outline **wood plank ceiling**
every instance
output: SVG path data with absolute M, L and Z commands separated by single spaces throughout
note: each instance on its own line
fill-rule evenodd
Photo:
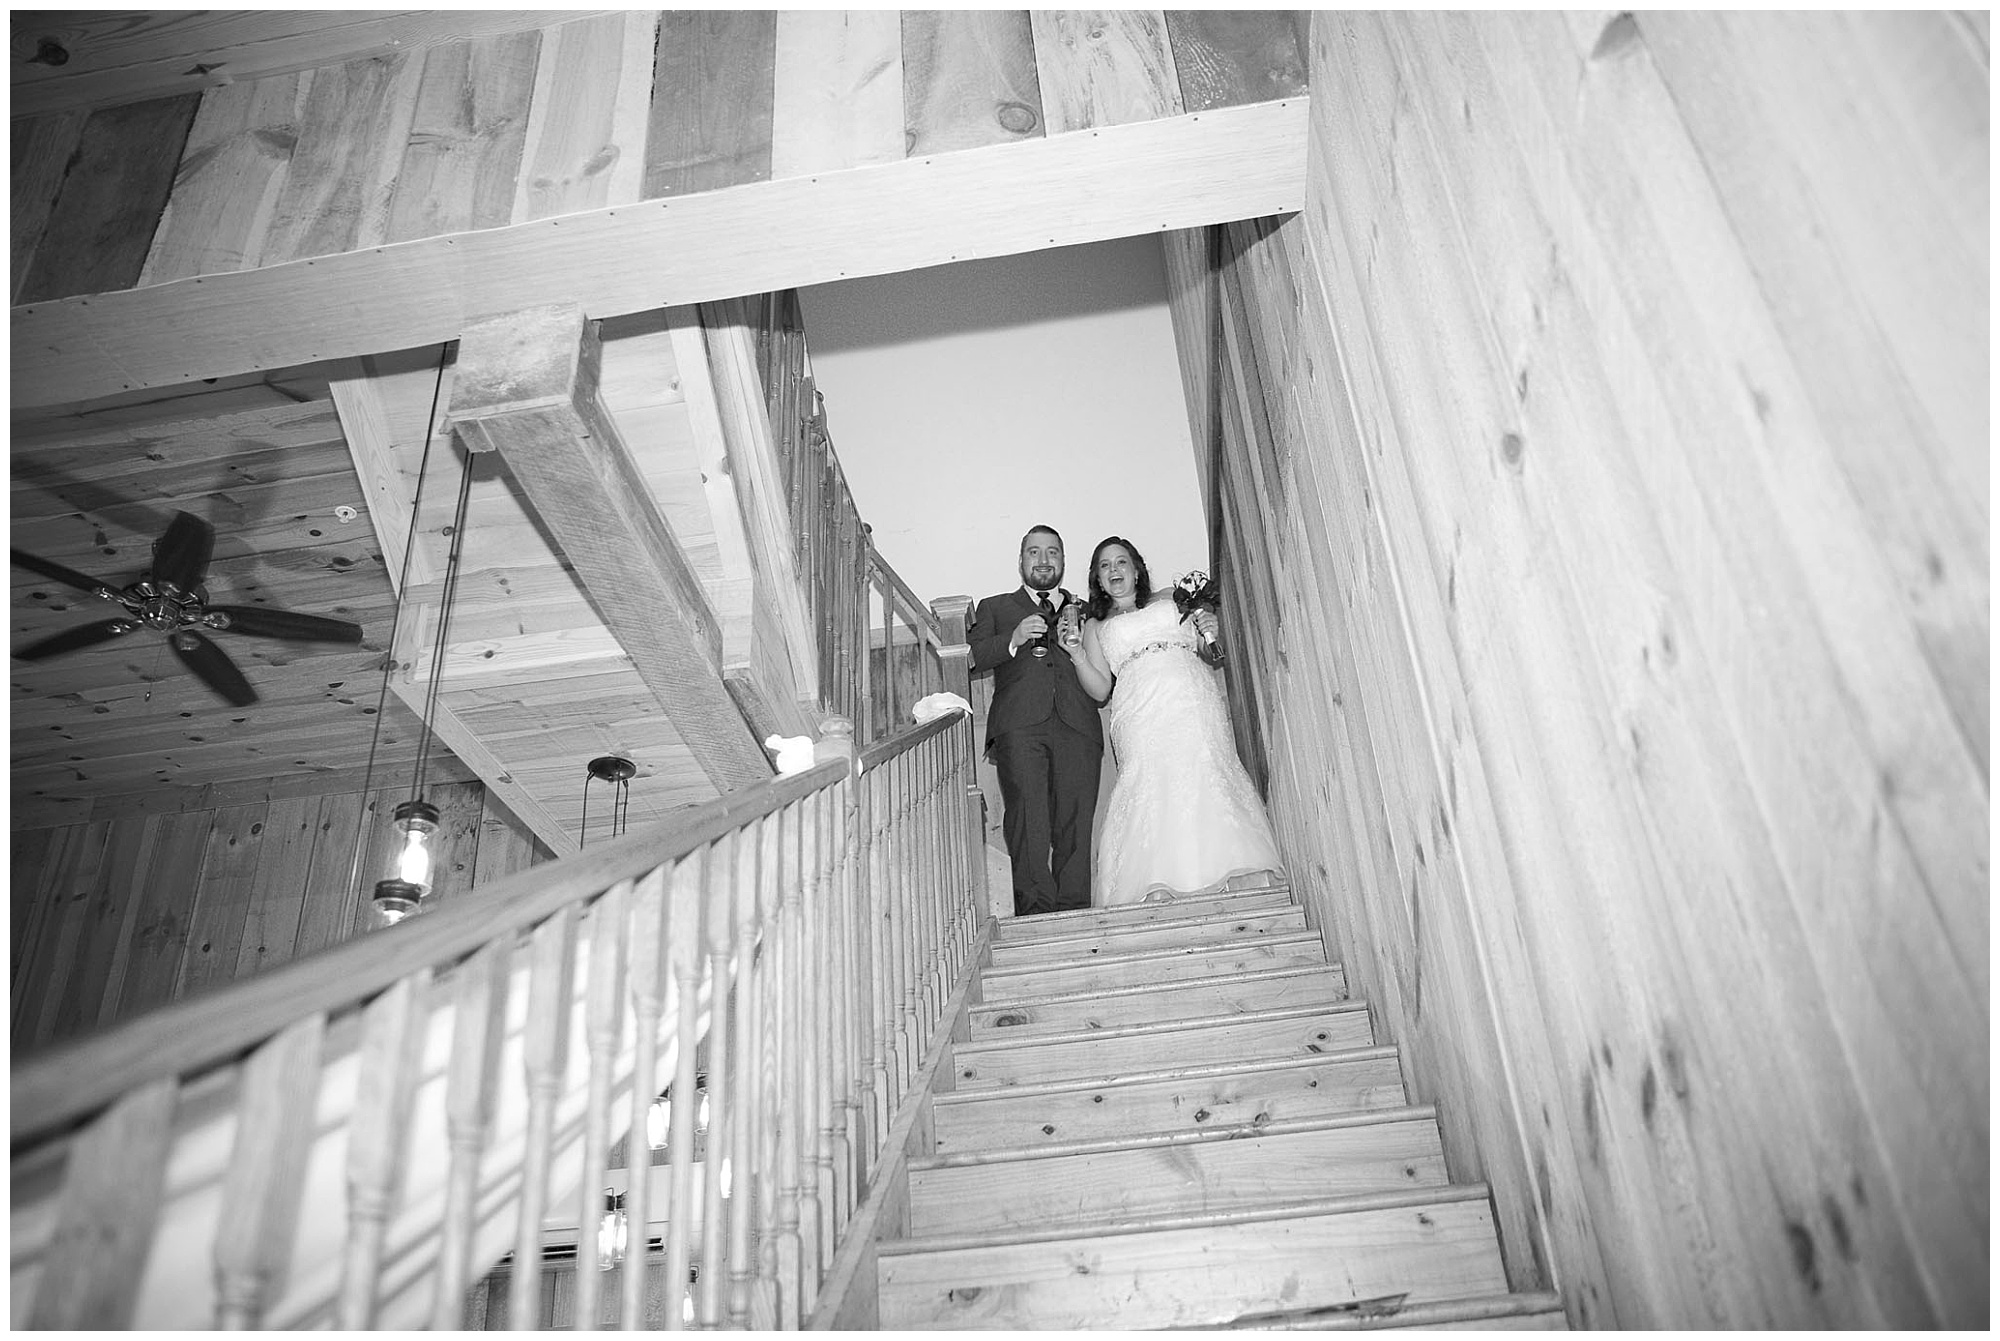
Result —
M 381 691 L 380 667 L 392 634 L 395 603 L 324 377 L 285 383 L 298 402 L 268 385 L 253 395 L 236 388 L 111 412 L 109 424 L 80 419 L 14 425 L 11 453 L 11 544 L 121 587 L 151 565 L 151 542 L 181 508 L 211 521 L 218 536 L 207 589 L 216 603 L 259 604 L 351 620 L 365 630 L 359 648 L 217 635 L 260 695 L 252 706 L 235 709 L 193 679 L 151 630 L 47 661 L 12 663 L 10 724 L 14 804 L 115 796 L 260 778 L 345 772 L 366 760 Z M 15 647 L 110 615 L 110 606 L 16 567 L 11 570 L 10 633 Z M 415 720 L 392 698 L 383 721 L 381 767 L 403 766 L 413 757 Z
M 212 603 L 260 604 L 353 620 L 365 629 L 359 648 L 217 635 L 260 694 L 255 705 L 235 709 L 193 679 L 151 631 L 41 662 L 13 662 L 11 740 L 15 826 L 73 818 L 90 806 L 172 808 L 167 789 L 215 789 L 262 780 L 277 788 L 358 787 L 372 746 L 379 781 L 412 765 L 436 632 L 436 613 L 463 454 L 439 434 L 417 493 L 432 398 L 447 400 L 434 349 L 297 370 L 281 379 L 43 419 L 16 412 L 11 443 L 11 544 L 122 587 L 151 565 L 150 545 L 178 509 L 204 517 L 218 532 L 208 586 Z M 615 752 L 638 762 L 629 819 L 636 824 L 716 792 L 504 470 L 489 457 L 474 462 L 462 568 L 438 717 L 444 742 L 460 746 L 466 765 L 558 851 L 575 845 L 587 759 Z M 714 528 L 664 317 L 624 323 L 605 389 L 653 496 L 701 575 L 718 575 Z M 11 571 L 11 642 L 15 647 L 109 615 L 110 607 L 17 567 Z M 330 388 L 366 386 L 375 413 L 372 472 L 391 476 L 385 490 L 365 490 Z M 413 495 L 419 515 L 401 650 L 384 700 L 384 667 L 398 636 L 396 591 Z M 396 505 L 392 526 L 378 537 L 370 493 Z
M 1112 17 L 956 13 L 602 14 L 121 11 L 16 15 L 12 361 L 14 543 L 122 586 L 149 565 L 149 543 L 181 507 L 217 526 L 210 598 L 344 616 L 365 628 L 359 649 L 229 638 L 261 700 L 233 712 L 190 679 L 153 633 L 14 670 L 15 817 L 194 786 L 359 771 L 381 720 L 379 769 L 407 765 L 429 665 L 459 467 L 455 449 L 433 450 L 440 346 L 481 318 L 559 302 L 605 318 L 602 402 L 721 628 L 719 667 L 752 720 L 798 733 L 816 664 L 791 568 L 770 552 L 786 507 L 756 463 L 770 436 L 738 322 L 703 331 L 693 305 L 820 280 L 1297 208 L 1304 160 L 1301 35 L 1294 16 L 1147 11 Z M 488 461 L 475 468 L 437 730 L 470 769 L 553 849 L 573 847 L 586 760 L 606 752 L 634 758 L 633 824 L 714 794 L 715 781 L 694 759 L 509 473 Z M 93 601 L 16 571 L 10 613 L 16 646 L 89 620 Z

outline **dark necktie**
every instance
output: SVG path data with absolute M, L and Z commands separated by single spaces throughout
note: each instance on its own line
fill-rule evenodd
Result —
M 1043 618 L 1053 623 L 1055 617 L 1055 610 L 1047 594 L 1039 594 L 1037 599 Z

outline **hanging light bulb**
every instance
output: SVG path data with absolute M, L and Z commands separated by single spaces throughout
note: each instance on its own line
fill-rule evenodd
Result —
M 625 1254 L 627 1244 L 628 1224 L 624 1195 L 607 1188 L 605 1192 L 605 1212 L 599 1227 L 598 1260 L 600 1269 L 609 1270 L 621 1262 Z
M 648 1144 L 655 1151 L 667 1149 L 669 1138 L 672 1108 L 670 1095 L 662 1093 L 649 1106 L 646 1117 L 646 1132 Z
M 728 1157 L 724 1156 L 721 1161 L 718 1178 L 721 1197 L 725 1199 L 730 1197 L 732 1188 L 731 1165 Z
M 403 844 L 397 855 L 395 876 L 377 883 L 373 897 L 374 905 L 386 924 L 393 924 L 417 909 L 431 888 L 432 856 L 428 843 L 437 828 L 439 813 L 436 807 L 422 800 L 412 800 L 399 805 L 395 812 L 395 827 L 404 835 Z
M 682 1321 L 684 1325 L 692 1325 L 695 1315 L 695 1305 L 692 1291 L 698 1282 L 698 1265 L 691 1263 L 689 1268 L 688 1285 L 684 1291 L 681 1309 Z

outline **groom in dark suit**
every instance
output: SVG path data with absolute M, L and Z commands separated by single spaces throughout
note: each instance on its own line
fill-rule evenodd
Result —
M 1103 746 L 1097 703 L 1080 686 L 1071 655 L 1056 635 L 1060 612 L 1072 598 L 1058 586 L 1064 573 L 1063 542 L 1053 529 L 1037 525 L 1022 538 L 1019 566 L 1024 586 L 980 601 L 968 637 L 974 671 L 994 671 L 994 689 L 987 727 L 987 750 L 996 765 L 1004 804 L 1004 834 L 1012 863 L 1015 913 L 1021 916 L 1090 906 L 1092 834 Z

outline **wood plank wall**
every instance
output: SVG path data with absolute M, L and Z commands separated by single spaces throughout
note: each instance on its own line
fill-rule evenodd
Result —
M 767 13 L 637 11 L 595 15 L 537 29 L 479 34 L 122 106 L 54 111 L 14 122 L 12 174 L 13 303 L 22 304 L 225 272 L 656 198 L 1293 96 L 1306 82 L 1298 18 L 1289 12 L 1029 11 L 783 11 Z
M 1316 14 L 1310 204 L 1304 215 L 1170 239 L 1173 307 L 1244 655 L 1257 692 L 1240 727 L 1269 745 L 1272 807 L 1312 912 L 1407 1059 L 1414 1099 L 1439 1103 L 1454 1173 L 1492 1182 L 1513 1280 L 1561 1288 L 1573 1324 L 1601 1327 L 1987 1326 L 1988 1320 L 1988 66 L 1984 29 L 1954 15 L 1624 14 Z
M 371 929 L 374 920 L 362 890 L 388 871 L 395 844 L 388 818 L 409 793 L 406 781 L 371 791 L 297 794 L 282 787 L 239 803 L 178 810 L 97 807 L 89 818 L 61 826 L 15 830 L 12 836 L 12 1047 L 20 1053 L 73 1037 L 331 946 Z M 473 780 L 431 785 L 425 794 L 441 811 L 432 899 L 451 901 L 487 882 L 552 857 L 547 849 Z M 351 881 L 358 826 L 365 825 L 360 882 Z

